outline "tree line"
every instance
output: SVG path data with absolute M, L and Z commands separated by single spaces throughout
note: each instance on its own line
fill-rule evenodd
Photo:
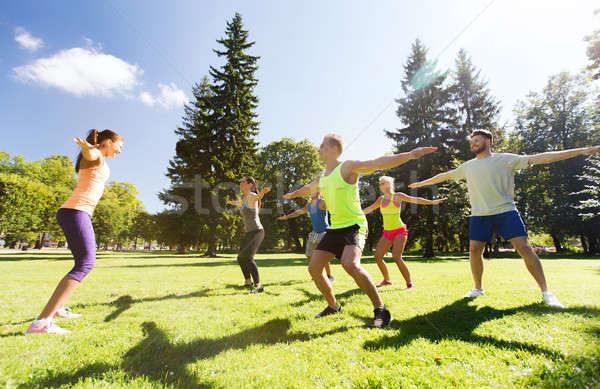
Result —
M 260 125 L 255 111 L 260 100 L 255 93 L 259 57 L 248 54 L 253 45 L 244 29 L 241 15 L 237 14 L 227 25 L 224 38 L 218 39 L 219 49 L 213 50 L 225 64 L 209 68 L 209 74 L 193 87 L 193 100 L 185 106 L 182 122 L 175 130 L 178 140 L 166 173 L 172 184 L 158 195 L 168 209 L 153 215 L 146 213 L 136 197 L 137 191 L 131 184 L 110 182 L 92 220 L 100 242 L 158 242 L 180 250 L 197 249 L 212 257 L 220 250 L 236 248 L 242 233 L 240 215 L 225 204 L 239 195 L 238 181 L 247 174 L 257 178 L 260 186 L 269 186 L 275 190 L 263 199 L 261 219 L 267 233 L 261 249 L 300 249 L 312 227 L 307 216 L 278 222 L 277 217 L 304 206 L 307 200 L 283 201 L 282 195 L 311 181 L 323 167 L 319 161 L 316 147 L 306 140 L 283 138 L 260 148 L 256 140 Z M 575 74 L 564 72 L 549 77 L 543 90 L 530 93 L 514 107 L 512 124 L 501 123 L 499 101 L 494 97 L 481 73 L 464 49 L 458 51 L 453 69 L 442 71 L 428 57 L 428 50 L 418 39 L 413 43 L 401 76 L 403 96 L 396 100 L 399 128 L 384 133 L 395 143 L 391 152 L 404 152 L 420 146 L 437 146 L 439 151 L 419 161 L 412 161 L 392 170 L 361 177 L 361 197 L 364 208 L 378 197 L 378 178 L 384 174 L 396 178 L 396 190 L 422 197 L 446 196 L 450 199 L 437 207 L 424 207 L 408 204 L 401 214 L 410 231 L 407 248 L 422 248 L 425 257 L 433 257 L 435 251 L 468 250 L 468 218 L 470 211 L 465 182 L 448 182 L 439 187 L 408 190 L 407 184 L 452 169 L 472 157 L 468 136 L 476 128 L 486 128 L 494 133 L 493 151 L 529 154 L 588 146 L 600 142 L 600 94 L 592 87 L 600 75 L 600 34 L 600 29 L 587 37 L 590 66 Z M 597 253 L 600 249 L 600 160 L 596 157 L 578 157 L 548 165 L 534 166 L 516 176 L 516 202 L 529 232 L 549 234 L 558 252 L 563 250 L 567 239 L 577 236 L 585 252 Z M 0 230 L 11 232 L 12 236 L 31 239 L 42 231 L 60 233 L 52 215 L 76 184 L 68 157 L 55 156 L 32 164 L 4 153 L 0 157 Z M 367 244 L 372 247 L 382 233 L 382 219 L 377 210 L 367 216 L 370 231 Z

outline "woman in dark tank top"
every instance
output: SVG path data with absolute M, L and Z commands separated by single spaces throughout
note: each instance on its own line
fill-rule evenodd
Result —
M 245 286 L 251 289 L 251 293 L 260 293 L 264 291 L 264 287 L 261 284 L 257 265 L 254 260 L 254 256 L 258 249 L 264 238 L 264 230 L 260 222 L 259 213 L 261 200 L 264 195 L 270 191 L 270 188 L 264 188 L 259 192 L 257 188 L 257 182 L 253 177 L 245 176 L 240 180 L 240 188 L 244 196 L 242 200 L 230 201 L 227 203 L 233 205 L 240 207 L 240 212 L 243 218 L 245 234 L 241 243 L 237 259 L 245 279 Z

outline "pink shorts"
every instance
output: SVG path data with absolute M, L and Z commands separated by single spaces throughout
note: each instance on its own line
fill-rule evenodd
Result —
M 405 225 L 403 227 L 393 230 L 383 230 L 383 237 L 393 242 L 396 236 L 401 235 L 408 235 L 408 231 Z

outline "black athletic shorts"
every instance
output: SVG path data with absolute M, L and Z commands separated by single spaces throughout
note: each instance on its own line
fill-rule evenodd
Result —
M 346 246 L 358 246 L 362 250 L 364 246 L 365 237 L 359 233 L 360 226 L 357 224 L 348 227 L 337 229 L 327 229 L 325 235 L 316 248 L 316 250 L 326 251 L 334 254 L 336 258 L 341 259 L 343 251 Z

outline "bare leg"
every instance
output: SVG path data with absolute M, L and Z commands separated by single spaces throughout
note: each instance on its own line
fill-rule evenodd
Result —
M 325 271 L 327 275 L 327 276 L 331 276 L 331 272 L 330 263 L 326 263 L 324 269 L 325 267 Z M 311 257 L 307 257 L 309 264 L 311 260 Z
M 393 258 L 397 265 L 401 273 L 407 284 L 407 285 L 412 283 L 411 279 L 410 272 L 406 264 L 402 259 L 402 255 L 407 239 L 407 235 L 397 235 L 393 243 L 393 247 L 392 252 Z
M 331 308 L 339 308 L 331 286 L 329 279 L 323 274 L 323 270 L 325 267 L 335 256 L 334 254 L 326 251 L 319 250 L 315 250 L 309 263 L 308 270 L 315 284 Z
M 383 276 L 385 281 L 390 281 L 390 277 L 388 268 L 384 260 L 384 257 L 394 243 L 383 236 L 378 242 L 374 256 L 374 258 Z
M 44 309 L 38 318 L 38 320 L 45 319 L 51 319 L 54 315 L 58 309 L 62 308 L 78 286 L 79 286 L 80 282 L 66 275 L 59 283 L 48 302 Z
M 470 240 L 470 264 L 472 275 L 474 282 L 474 288 L 482 290 L 482 278 L 484 269 L 483 254 L 485 248 L 486 242 Z
M 346 246 L 344 249 L 341 260 L 342 267 L 355 281 L 359 287 L 370 299 L 375 308 L 379 308 L 384 307 L 382 300 L 370 274 L 360 264 L 362 252 L 358 246 Z
M 538 284 L 542 292 L 544 292 L 548 290 L 543 269 L 539 258 L 532 248 L 528 241 L 527 236 L 522 236 L 511 239 L 511 242 L 517 251 L 523 258 L 526 266 L 528 270 Z

